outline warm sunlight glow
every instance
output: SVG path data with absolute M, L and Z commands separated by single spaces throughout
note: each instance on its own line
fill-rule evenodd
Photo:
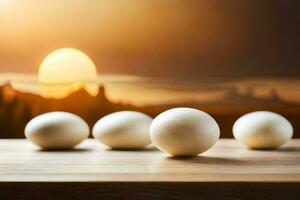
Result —
M 42 92 L 45 97 L 52 98 L 61 98 L 65 97 L 74 91 L 84 87 L 88 93 L 93 96 L 98 95 L 98 88 L 96 84 L 97 72 L 96 67 L 92 60 L 84 53 L 76 49 L 70 48 L 64 48 L 53 51 L 49 54 L 42 62 L 39 69 L 39 75 L 38 77 L 39 81 L 42 85 Z

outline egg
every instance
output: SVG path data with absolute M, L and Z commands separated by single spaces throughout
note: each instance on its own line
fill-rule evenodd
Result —
M 258 112 L 253 112 L 246 114 L 241 117 L 234 123 L 233 128 L 233 133 L 235 138 L 241 143 L 245 145 L 249 148 L 256 149 L 270 149 L 279 147 L 285 143 L 292 137 L 293 133 L 293 128 L 291 124 L 287 119 L 280 115 L 276 113 L 265 111 L 256 111 Z
M 81 142 L 89 136 L 89 127 L 85 121 L 78 116 L 70 113 L 64 112 L 49 112 L 38 116 L 29 121 L 25 128 L 25 134 L 26 138 L 36 145 L 44 149 L 69 149 L 73 147 Z
M 139 112 L 131 111 L 122 111 L 120 112 L 116 112 L 108 115 L 104 117 L 97 121 L 93 128 L 92 133 L 95 139 L 113 149 L 140 149 L 145 147 L 151 143 L 149 132 L 149 128 L 151 123 L 153 119 L 147 115 Z
M 151 139 L 153 143 L 157 148 L 166 153 L 170 154 L 174 156 L 194 156 L 204 152 L 211 148 L 217 141 L 220 134 L 220 130 L 218 125 L 216 121 L 208 114 L 202 111 L 196 109 L 190 108 L 175 108 L 166 111 L 158 115 L 153 121 L 150 127 L 150 133 Z

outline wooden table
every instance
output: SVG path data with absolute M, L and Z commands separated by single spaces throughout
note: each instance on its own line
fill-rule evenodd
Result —
M 109 150 L 94 140 L 90 139 L 85 141 L 72 151 L 42 151 L 24 139 L 8 140 L 0 140 L 0 199 L 12 199 L 16 198 L 25 199 L 35 198 L 42 199 L 118 199 L 126 197 L 132 199 L 247 199 L 298 199 L 300 194 L 300 139 L 295 139 L 291 141 L 281 149 L 273 151 L 248 150 L 234 140 L 228 139 L 222 139 L 211 149 L 200 156 L 191 158 L 177 158 L 169 157 L 154 148 L 141 151 L 115 151 Z

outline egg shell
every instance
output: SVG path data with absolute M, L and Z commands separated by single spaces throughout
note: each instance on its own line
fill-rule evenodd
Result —
M 245 145 L 249 148 L 256 149 L 270 149 L 279 147 L 285 143 L 292 137 L 293 133 L 293 128 L 290 122 L 285 118 L 279 114 L 267 111 L 255 111 L 257 112 L 252 112 L 244 115 L 237 120 L 236 121 L 233 126 L 233 133 L 235 138 L 241 143 Z
M 36 145 L 44 149 L 69 149 L 73 147 L 81 142 L 89 136 L 89 127 L 85 121 L 78 116 L 71 113 L 63 112 L 49 112 L 38 116 L 29 121 L 25 128 L 25 134 L 26 138 Z
M 168 110 L 158 115 L 153 121 L 150 128 L 150 135 L 153 143 L 156 147 L 162 151 L 175 156 L 193 156 L 204 152 L 211 148 L 217 141 L 219 137 L 220 133 L 219 127 L 216 121 L 208 114 L 202 111 L 196 109 L 190 108 L 173 108 L 175 109 Z
M 151 123 L 153 119 L 147 115 L 143 113 L 132 111 L 119 111 L 121 112 L 116 112 L 108 115 L 102 118 L 95 124 L 93 128 L 92 133 L 95 139 L 104 144 L 114 149 L 140 149 L 145 147 L 151 143 L 149 132 L 149 128 Z

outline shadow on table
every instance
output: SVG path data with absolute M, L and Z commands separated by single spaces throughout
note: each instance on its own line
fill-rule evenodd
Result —
M 132 152 L 138 152 L 153 151 L 158 151 L 158 149 L 154 146 L 150 146 L 145 148 L 129 149 L 115 148 L 108 148 L 104 150 L 109 151 L 118 151 L 127 152 L 125 151 Z
M 224 164 L 229 163 L 227 164 L 242 163 L 246 163 L 244 162 L 246 161 L 235 158 L 221 157 L 215 157 L 203 156 L 199 155 L 197 156 L 185 157 L 169 156 L 165 158 L 168 160 L 174 160 L 187 162 L 192 163 L 220 163 Z
M 88 148 L 75 148 L 73 149 L 38 149 L 35 151 L 42 152 L 58 152 L 56 153 L 63 152 L 86 152 L 92 150 Z
M 285 147 L 278 149 L 277 149 L 273 151 L 280 152 L 300 152 L 300 147 L 292 146 L 294 147 Z
M 300 147 L 294 146 L 290 147 L 292 146 L 288 147 L 276 148 L 263 148 L 253 149 L 249 149 L 249 151 L 255 151 L 259 152 L 257 151 L 270 152 L 290 152 L 288 153 L 295 152 L 300 152 Z

